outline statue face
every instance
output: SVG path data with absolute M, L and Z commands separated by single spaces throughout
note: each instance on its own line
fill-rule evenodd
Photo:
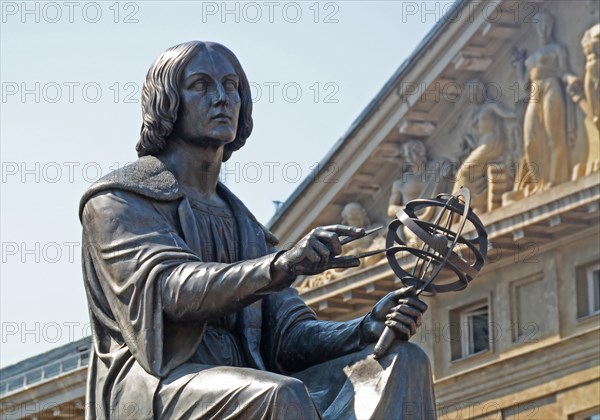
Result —
M 425 154 L 426 152 L 423 144 L 418 141 L 413 140 L 409 140 L 401 145 L 401 153 L 404 157 L 406 162 L 415 163 L 419 164 L 425 162 Z
M 348 203 L 344 208 L 342 213 L 343 223 L 351 225 L 351 226 L 364 227 L 368 224 L 365 209 L 357 203 Z
M 241 102 L 238 90 L 239 80 L 231 63 L 218 52 L 205 48 L 189 61 L 182 74 L 179 93 L 180 100 L 177 118 L 174 127 L 174 133 L 185 141 L 205 144 L 224 145 L 233 141 L 236 135 Z

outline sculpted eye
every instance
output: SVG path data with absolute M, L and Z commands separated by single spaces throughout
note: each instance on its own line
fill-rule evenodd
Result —
M 235 91 L 238 89 L 238 85 L 237 81 L 233 80 L 227 80 L 224 82 L 224 86 L 227 91 Z
M 207 82 L 204 80 L 199 80 L 195 82 L 194 82 L 191 87 L 192 89 L 200 91 L 206 91 L 208 86 Z

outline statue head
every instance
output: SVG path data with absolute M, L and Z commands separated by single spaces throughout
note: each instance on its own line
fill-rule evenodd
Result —
M 419 140 L 414 139 L 404 142 L 401 146 L 401 154 L 404 158 L 406 162 L 410 163 L 414 163 L 421 164 L 426 162 L 426 155 L 427 151 L 425 146 L 423 142 Z
M 552 39 L 552 33 L 554 25 L 554 17 L 550 14 L 546 12 L 542 12 L 536 15 L 537 20 L 536 29 L 542 45 L 549 43 Z
M 212 54 L 218 54 L 230 63 L 237 77 L 237 91 L 240 101 L 239 112 L 237 116 L 237 127 L 233 141 L 227 143 L 224 148 L 223 155 L 223 160 L 228 160 L 232 153 L 242 147 L 251 133 L 253 128 L 252 113 L 252 103 L 249 82 L 236 56 L 228 49 L 221 44 L 201 41 L 192 41 L 173 46 L 162 53 L 156 60 L 148 71 L 143 87 L 142 96 L 142 103 L 143 121 L 139 140 L 136 147 L 139 156 L 159 154 L 166 146 L 169 136 L 173 133 L 180 110 L 182 84 L 184 71 L 192 59 L 205 54 L 208 60 Z
M 351 202 L 345 205 L 341 213 L 342 219 L 342 223 L 352 226 L 361 227 L 367 227 L 370 223 L 367 212 L 361 204 L 357 202 Z

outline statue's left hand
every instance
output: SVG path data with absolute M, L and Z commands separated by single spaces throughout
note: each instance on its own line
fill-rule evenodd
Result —
M 402 336 L 407 339 L 415 334 L 422 321 L 422 316 L 426 311 L 428 307 L 425 303 L 415 296 L 416 289 L 411 286 L 390 293 L 383 297 L 373 308 L 363 321 L 361 335 L 364 342 L 376 342 L 383 332 L 386 325 L 393 329 L 398 337 Z

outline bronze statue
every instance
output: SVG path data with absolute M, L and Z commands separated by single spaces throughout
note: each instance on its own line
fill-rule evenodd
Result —
M 93 349 L 89 366 L 86 413 L 88 418 L 204 418 L 283 419 L 436 417 L 429 360 L 417 345 L 398 341 L 386 356 L 376 361 L 372 358 L 373 347 L 386 325 L 406 337 L 415 334 L 427 307 L 410 288 L 384 296 L 366 316 L 347 322 L 319 321 L 290 286 L 298 275 L 317 274 L 325 270 L 359 265 L 358 259 L 346 259 L 342 264 L 331 258 L 341 252 L 340 236 L 359 237 L 365 234 L 362 228 L 340 225 L 315 228 L 289 250 L 276 250 L 276 239 L 218 179 L 220 164 L 244 145 L 252 130 L 252 104 L 248 81 L 235 55 L 221 44 L 193 41 L 166 49 L 149 70 L 142 93 L 143 123 L 137 148 L 139 160 L 99 180 L 83 195 L 79 211 L 83 227 L 83 271 L 93 334 Z

